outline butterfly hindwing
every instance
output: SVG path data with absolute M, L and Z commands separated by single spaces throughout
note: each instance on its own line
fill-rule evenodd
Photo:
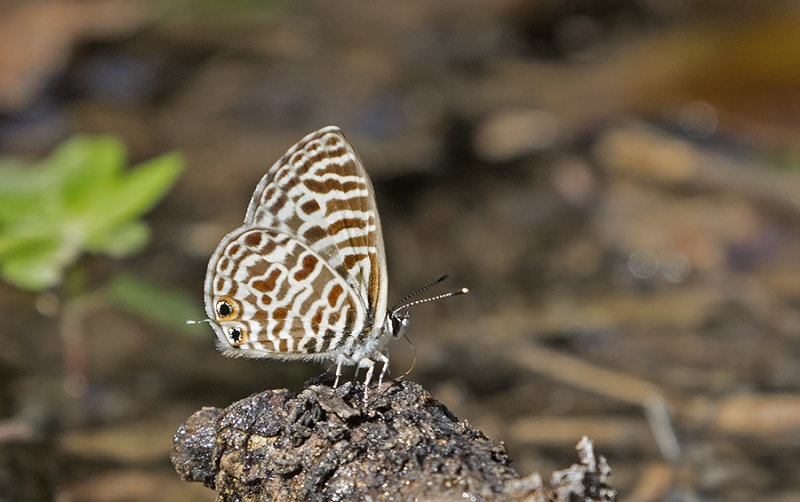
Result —
M 253 357 L 318 358 L 327 356 L 353 343 L 353 338 L 362 332 L 366 319 L 366 313 L 360 301 L 341 277 L 315 250 L 293 236 L 274 229 L 240 227 L 223 239 L 210 261 L 206 281 L 206 308 L 220 341 L 220 345 L 228 355 L 245 355 Z
M 361 299 L 366 310 L 379 317 L 386 310 L 387 296 L 386 269 L 381 229 L 371 184 L 360 160 L 352 146 L 339 129 L 331 126 L 311 133 L 295 145 L 269 169 L 256 188 L 247 211 L 245 226 L 276 229 L 297 239 L 319 254 L 344 280 Z

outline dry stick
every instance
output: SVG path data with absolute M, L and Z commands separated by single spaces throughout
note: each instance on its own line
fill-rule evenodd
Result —
M 557 448 L 569 443 L 576 438 L 584 435 L 601 444 L 612 444 L 630 449 L 651 441 L 652 431 L 647 423 L 642 421 L 640 417 L 624 417 L 614 416 L 610 417 L 526 416 L 515 420 L 508 425 L 508 435 L 511 442 L 518 444 L 526 444 L 544 445 Z M 653 449 L 657 447 L 653 442 Z
M 680 447 L 669 417 L 668 404 L 658 387 L 635 377 L 595 366 L 570 356 L 538 346 L 522 345 L 505 352 L 505 357 L 509 357 L 518 364 L 534 372 L 546 375 L 577 387 L 642 407 L 650 425 L 657 445 L 663 457 L 670 461 L 677 460 L 680 454 Z
M 87 359 L 86 334 L 84 323 L 88 315 L 106 305 L 106 300 L 101 292 L 90 292 L 64 303 L 59 320 L 59 330 L 63 346 L 64 388 L 73 397 L 78 397 L 85 392 L 88 364 Z
M 30 421 L 18 418 L 14 418 L 0 421 L 0 445 L 11 443 L 17 443 L 30 441 L 35 437 L 36 433 L 34 424 Z
M 604 134 L 596 143 L 594 150 L 596 159 L 609 169 L 626 173 L 663 184 L 671 184 L 697 186 L 713 191 L 738 193 L 748 198 L 781 210 L 796 218 L 800 212 L 800 182 L 794 174 L 740 160 L 731 156 L 726 156 L 659 131 L 641 126 L 630 126 L 614 129 Z

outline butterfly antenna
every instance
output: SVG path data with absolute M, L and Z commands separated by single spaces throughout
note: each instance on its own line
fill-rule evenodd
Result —
M 445 274 L 441 276 L 441 277 L 427 285 L 407 295 L 393 305 L 389 311 L 396 312 L 402 309 L 402 305 L 410 299 L 417 295 L 442 282 L 449 278 L 449 274 Z
M 402 310 L 408 310 L 410 307 L 425 303 L 431 302 L 450 297 L 469 293 L 469 288 L 462 288 L 458 290 L 426 298 L 403 304 L 394 308 L 391 312 L 393 315 L 397 313 Z
M 210 319 L 204 319 L 199 321 L 195 320 L 188 320 L 187 319 L 186 324 L 192 325 L 190 324 L 196 324 L 207 323 L 211 324 L 214 322 Z
M 413 357 L 411 365 L 406 372 L 395 379 L 397 381 L 403 380 L 407 376 L 412 372 L 416 364 L 417 359 L 417 355 L 415 347 L 411 340 L 407 335 L 408 334 L 403 333 L 403 336 L 409 344 L 411 346 Z

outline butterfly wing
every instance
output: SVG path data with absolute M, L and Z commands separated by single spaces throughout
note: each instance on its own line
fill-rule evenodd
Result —
M 205 284 L 206 310 L 217 335 L 219 348 L 228 356 L 270 357 L 314 359 L 329 358 L 359 342 L 366 320 L 366 312 L 352 289 L 319 253 L 292 235 L 273 229 L 240 227 L 224 238 L 210 260 Z
M 317 253 L 359 296 L 367 313 L 369 326 L 381 321 L 387 305 L 387 279 L 383 240 L 372 185 L 358 156 L 339 128 L 330 126 L 307 135 L 274 164 L 260 181 L 250 202 L 245 220 L 245 227 L 272 228 L 292 237 Z

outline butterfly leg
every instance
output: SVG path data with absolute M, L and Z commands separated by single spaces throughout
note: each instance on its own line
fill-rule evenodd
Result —
M 382 363 L 382 369 L 378 379 L 378 388 L 380 392 L 380 388 L 381 389 L 384 377 L 387 372 L 388 368 L 389 359 L 386 355 L 381 353 L 377 353 L 378 358 Z
M 364 403 L 367 403 L 368 393 L 368 387 L 372 379 L 376 362 L 369 358 L 365 357 L 359 361 L 357 368 L 363 367 L 367 368 L 364 384 Z M 380 390 L 383 380 L 388 368 L 388 364 L 389 360 L 387 356 L 377 352 L 377 357 L 382 364 L 382 368 L 378 378 L 378 389 Z
M 374 361 L 364 356 L 359 362 L 358 366 L 367 368 L 364 383 L 364 395 L 363 400 L 365 405 L 367 403 L 368 395 L 368 387 L 373 375 L 375 363 Z
M 340 377 L 342 373 L 342 368 L 344 361 L 344 357 L 340 354 L 337 358 L 336 368 L 335 373 L 335 379 L 334 383 L 333 388 L 337 388 Z

